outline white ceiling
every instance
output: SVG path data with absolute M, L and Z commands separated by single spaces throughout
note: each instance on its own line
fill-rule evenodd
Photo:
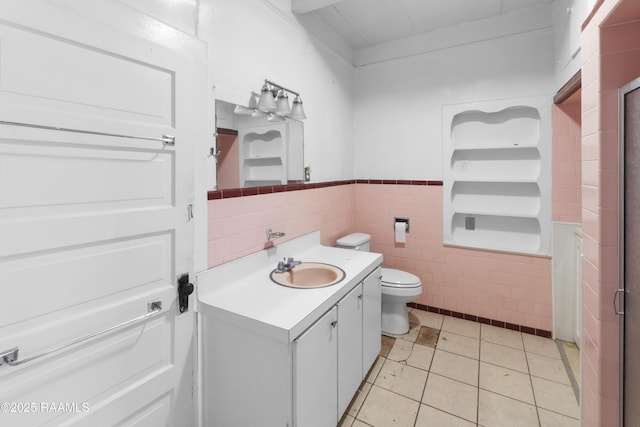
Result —
M 548 4 L 555 0 L 291 0 L 293 13 L 311 16 L 332 29 L 353 48 L 362 48 L 435 30 L 440 28 L 453 26 Z

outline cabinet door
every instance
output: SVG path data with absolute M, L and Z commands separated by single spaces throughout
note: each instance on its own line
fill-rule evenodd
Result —
M 377 267 L 371 274 L 367 276 L 363 282 L 363 352 L 362 379 L 366 374 L 375 361 L 381 349 L 381 268 Z
M 362 334 L 363 318 L 363 301 L 362 282 L 337 304 L 339 325 L 338 326 L 338 416 L 341 417 L 357 390 L 362 380 L 362 354 L 363 346 Z
M 337 352 L 338 334 L 337 325 L 338 320 L 337 307 L 334 307 L 324 315 L 294 341 L 294 412 L 295 426 L 302 427 L 335 427 L 338 421 L 337 408 Z

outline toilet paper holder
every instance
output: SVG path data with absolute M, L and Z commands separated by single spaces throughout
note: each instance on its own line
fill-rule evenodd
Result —
M 395 228 L 395 224 L 398 223 L 405 223 L 405 230 L 408 234 L 409 230 L 409 218 L 405 218 L 395 217 L 394 226 L 394 230 Z

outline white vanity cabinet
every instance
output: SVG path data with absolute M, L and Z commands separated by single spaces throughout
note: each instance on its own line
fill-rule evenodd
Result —
M 365 376 L 379 354 L 381 339 L 381 321 L 380 270 L 378 266 L 334 305 L 289 344 L 265 337 L 252 330 L 204 317 L 202 330 L 203 355 L 202 370 L 204 379 L 203 390 L 203 403 L 204 417 L 207 426 L 252 425 L 283 427 L 331 427 L 336 425 L 348 406 Z M 251 321 L 244 326 L 251 327 Z
M 381 254 L 320 246 L 318 232 L 277 247 L 277 253 L 259 253 L 198 275 L 196 283 L 198 294 L 201 394 L 200 404 L 203 426 L 314 427 L 335 427 L 380 351 L 381 334 L 380 275 Z M 347 273 L 343 281 L 335 285 L 313 289 L 293 289 L 270 282 L 269 275 L 277 261 L 294 252 L 300 259 L 328 263 L 342 268 Z

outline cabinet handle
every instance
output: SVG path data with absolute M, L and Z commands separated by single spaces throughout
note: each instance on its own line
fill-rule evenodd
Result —
M 338 321 L 336 320 L 335 320 L 330 323 L 330 324 L 332 328 L 335 328 L 337 325 Z

